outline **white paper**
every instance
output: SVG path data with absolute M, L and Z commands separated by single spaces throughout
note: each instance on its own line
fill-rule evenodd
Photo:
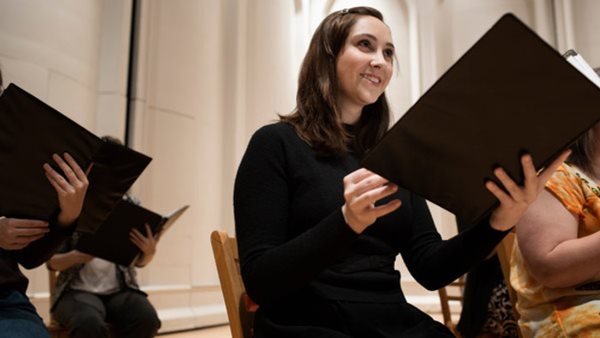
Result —
M 570 50 L 566 59 L 570 63 L 583 74 L 591 81 L 599 87 L 600 87 L 600 78 L 593 69 L 584 59 L 582 56 L 573 50 Z

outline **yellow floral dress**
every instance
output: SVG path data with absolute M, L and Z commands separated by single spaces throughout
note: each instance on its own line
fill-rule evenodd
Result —
M 540 284 L 529 273 L 529 269 L 521 254 L 517 245 L 515 245 L 511 256 L 511 284 L 518 294 L 517 309 L 520 316 L 519 324 L 524 337 L 600 337 L 600 282 L 595 282 L 575 287 L 563 288 L 549 288 Z M 575 167 L 563 164 L 553 175 L 546 185 L 547 189 L 573 214 L 579 218 L 578 233 L 579 239 L 600 230 L 600 191 L 596 184 Z

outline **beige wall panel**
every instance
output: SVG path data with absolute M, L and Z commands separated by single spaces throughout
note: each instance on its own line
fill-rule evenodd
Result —
M 245 73 L 247 83 L 246 92 L 247 97 L 246 124 L 246 131 L 247 139 L 260 127 L 277 119 L 277 114 L 287 114 L 292 111 L 295 106 L 295 95 L 298 70 L 291 53 L 294 44 L 292 28 L 288 23 L 293 20 L 293 1 L 254 0 L 248 8 L 248 22 L 246 38 L 247 50 L 247 59 Z
M 223 87 L 221 55 L 221 3 L 198 1 L 155 1 L 147 4 L 147 8 L 143 10 L 147 16 L 145 44 L 142 69 L 146 74 L 138 74 L 149 81 L 141 86 L 146 90 L 138 95 L 145 99 L 145 120 L 140 131 L 137 125 L 134 134 L 143 133 L 139 149 L 155 158 L 140 180 L 142 202 L 153 210 L 167 212 L 183 204 L 191 204 L 190 209 L 166 236 L 160 246 L 169 247 L 167 256 L 158 257 L 148 269 L 148 282 L 154 284 L 190 284 L 217 283 L 208 238 L 209 231 L 218 227 L 221 222 L 221 180 L 222 108 Z
M 48 91 L 48 83 L 49 73 L 48 69 L 42 66 L 22 61 L 19 59 L 0 57 L 0 66 L 2 70 L 3 79 L 5 88 L 10 83 L 14 83 L 20 87 L 25 89 L 33 95 L 44 101 L 47 101 Z
M 94 133 L 98 135 L 110 135 L 125 141 L 125 135 L 127 100 L 127 85 L 129 66 L 132 7 L 132 0 L 102 0 L 102 6 L 101 29 L 97 89 L 98 100 Z
M 126 115 L 127 98 L 122 94 L 118 93 L 98 93 L 97 98 L 97 107 L 95 119 L 95 127 L 94 132 L 99 136 L 109 135 L 117 138 L 124 142 Z
M 95 129 L 95 116 L 97 95 L 94 87 L 89 87 L 79 82 L 67 77 L 62 74 L 52 72 L 49 74 L 48 87 L 48 98 L 46 102 L 84 127 L 91 131 Z
M 571 2 L 574 20 L 573 19 L 574 39 L 574 47 L 586 60 L 592 67 L 600 67 L 600 1 L 594 0 L 579 0 Z
M 101 0 L 79 1 L 67 0 L 52 2 L 37 0 L 27 0 L 21 1 L 1 0 L 0 5 L 0 41 L 2 41 L 2 54 L 21 60 L 46 67 L 85 84 L 94 86 L 97 78 L 98 42 L 100 31 Z
M 231 208 L 232 202 L 232 191 L 226 191 L 223 184 L 223 139 L 232 136 L 226 127 L 220 128 L 203 123 L 197 124 L 198 143 L 194 153 L 198 162 L 197 170 L 194 174 L 197 179 L 197 184 L 194 188 L 196 193 L 195 205 L 196 213 L 194 217 L 191 235 L 193 239 L 193 243 L 191 255 L 193 262 L 191 275 L 193 286 L 206 285 L 214 285 L 218 282 L 210 240 L 210 234 L 213 230 L 223 228 L 224 224 L 222 210 Z
M 151 109 L 149 117 L 152 121 L 150 131 L 153 136 L 149 141 L 148 148 L 153 150 L 146 153 L 154 159 L 147 169 L 143 183 L 152 186 L 151 193 L 146 193 L 141 198 L 143 205 L 159 213 L 164 214 L 168 213 L 182 205 L 191 204 L 190 208 L 164 236 L 159 244 L 159 251 L 151 265 L 146 268 L 147 278 L 144 283 L 163 285 L 168 284 L 190 284 L 190 272 L 192 261 L 193 231 L 192 227 L 198 225 L 194 220 L 199 220 L 201 208 L 198 199 L 200 177 L 197 173 L 201 170 L 197 164 L 196 120 L 187 116 Z
M 102 93 L 110 93 L 125 96 L 127 89 L 127 78 L 129 58 L 129 51 L 132 4 L 132 0 L 102 0 L 102 9 L 101 24 L 99 57 L 100 61 L 98 69 L 99 73 L 98 86 L 98 91 Z
M 438 20 L 436 25 L 437 29 L 438 43 L 439 70 L 442 72 L 448 68 L 474 44 L 503 14 L 510 12 L 514 14 L 521 20 L 532 27 L 533 15 L 531 11 L 531 7 L 526 0 L 491 0 L 487 1 L 465 0 L 440 1 Z
M 219 120 L 219 110 L 222 78 L 220 72 L 221 68 L 220 63 L 219 2 L 175 0 L 173 1 L 156 1 L 152 3 L 151 25 L 155 26 L 152 45 L 148 46 L 153 54 L 150 69 L 152 77 L 148 85 L 147 99 L 150 106 L 208 120 L 213 122 Z M 203 12 L 212 14 L 206 15 L 199 19 Z

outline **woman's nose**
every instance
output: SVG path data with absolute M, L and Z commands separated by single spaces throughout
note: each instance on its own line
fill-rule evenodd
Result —
M 374 53 L 373 57 L 370 63 L 370 66 L 379 68 L 380 67 L 385 63 L 385 59 L 382 53 Z

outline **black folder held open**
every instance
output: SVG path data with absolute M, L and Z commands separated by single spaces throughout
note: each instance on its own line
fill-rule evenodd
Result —
M 97 231 L 93 234 L 81 233 L 74 248 L 79 251 L 120 264 L 124 266 L 128 266 L 133 263 L 135 259 L 140 252 L 139 248 L 130 240 L 129 234 L 132 229 L 137 229 L 146 237 L 145 224 L 148 224 L 154 234 L 159 234 L 165 231 L 188 209 L 187 205 L 177 209 L 164 217 L 127 200 L 121 199 L 112 212 Z
M 555 50 L 512 14 L 506 14 L 457 61 L 397 122 L 363 160 L 363 166 L 418 194 L 469 222 L 476 222 L 493 210 L 498 203 L 496 199 L 484 186 L 484 181 L 490 179 L 497 182 L 492 169 L 501 165 L 519 184 L 523 182 L 520 156 L 525 152 L 532 154 L 537 169 L 548 165 L 579 136 L 600 119 L 600 89 L 569 63 Z
M 58 205 L 57 194 L 46 178 L 42 166 L 46 162 L 53 166 L 57 172 L 62 173 L 50 156 L 54 153 L 61 154 L 68 151 L 84 171 L 93 161 L 94 165 L 88 177 L 90 183 L 78 224 L 78 231 L 94 232 L 106 218 L 116 204 L 150 162 L 151 158 L 128 148 L 102 140 L 78 124 L 14 84 L 10 84 L 0 97 L 0 216 L 47 220 L 59 210 Z

